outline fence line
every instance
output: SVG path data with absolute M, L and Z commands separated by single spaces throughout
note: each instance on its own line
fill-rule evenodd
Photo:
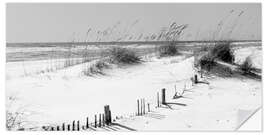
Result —
M 97 131 L 94 129 L 106 127 L 116 124 L 113 124 L 112 120 L 112 116 L 111 112 L 110 107 L 109 105 L 105 105 L 104 108 L 104 113 L 99 113 L 94 115 L 94 122 L 90 123 L 88 115 L 85 119 L 85 122 L 83 122 L 79 120 L 73 120 L 72 123 L 65 123 L 65 122 L 59 125 L 53 126 L 42 126 L 43 129 L 47 131 L 73 131 L 88 130 L 86 129 Z M 137 99 L 137 108 L 135 114 L 137 116 L 143 116 L 150 112 L 151 112 L 151 107 L 149 102 L 146 102 L 145 98 L 139 98 L 141 99 Z M 161 105 L 165 105 L 169 104 L 166 100 L 166 90 L 167 89 L 163 88 L 161 90 L 161 96 L 158 94 L 160 94 L 158 91 L 157 94 L 157 107 L 161 107 Z M 201 81 L 198 81 L 197 75 L 194 75 L 194 79 L 191 79 L 192 83 L 196 84 L 200 82 Z M 146 112 L 146 108 L 147 106 L 147 110 Z M 116 115 L 116 119 L 118 118 Z M 161 97 L 161 101 L 160 100 Z

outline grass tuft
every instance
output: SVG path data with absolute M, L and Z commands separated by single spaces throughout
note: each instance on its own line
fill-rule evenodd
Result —
M 203 69 L 209 71 L 213 68 L 216 64 L 214 57 L 213 57 L 209 54 L 207 54 L 203 56 L 199 59 L 199 64 L 202 70 Z
M 104 60 L 100 60 L 96 62 L 97 63 L 87 65 L 87 66 L 82 72 L 83 74 L 87 76 L 100 75 L 105 75 L 104 70 L 104 69 L 108 69 L 110 67 L 109 63 L 108 63 Z
M 208 48 L 208 50 L 205 55 L 204 55 L 199 59 L 198 64 L 201 68 L 203 70 L 207 70 L 205 71 L 210 72 L 219 76 L 226 77 L 228 77 L 232 75 L 233 73 L 233 71 L 229 68 L 217 63 L 217 60 L 220 60 L 227 63 L 233 64 L 234 62 L 235 57 L 231 47 L 230 42 L 219 42 L 213 47 L 212 48 Z
M 159 55 L 162 57 L 170 56 L 174 56 L 179 54 L 179 51 L 178 50 L 175 42 L 171 42 L 167 45 L 163 45 L 158 48 Z
M 121 64 L 136 64 L 141 62 L 141 58 L 136 54 L 136 52 L 130 49 L 119 47 L 113 47 L 113 48 L 109 50 L 109 54 L 110 54 L 109 56 L 110 60 L 112 63 Z
M 253 69 L 252 61 L 251 60 L 250 56 L 248 56 L 245 60 L 240 66 L 241 67 L 239 67 L 241 71 L 243 71 L 244 74 L 249 74 Z
M 210 51 L 210 55 L 215 59 L 216 59 L 229 63 L 233 63 L 235 59 L 230 43 L 231 42 L 219 42 L 221 43 L 217 43 Z

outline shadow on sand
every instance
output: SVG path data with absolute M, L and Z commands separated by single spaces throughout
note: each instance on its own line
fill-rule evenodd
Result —
M 135 129 L 128 127 L 118 123 L 112 123 L 112 125 L 121 127 L 122 128 L 132 131 L 137 131 Z

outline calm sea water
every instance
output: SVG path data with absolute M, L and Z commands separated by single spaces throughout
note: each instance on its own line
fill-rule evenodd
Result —
M 87 45 L 89 46 L 83 45 L 75 45 L 77 44 L 69 45 L 56 44 L 54 45 L 41 45 L 37 43 L 38 44 L 27 44 L 23 43 L 21 44 L 17 43 L 16 45 L 7 45 L 6 50 L 6 62 L 24 61 L 41 60 L 54 59 L 71 58 L 69 57 L 75 58 L 79 58 L 87 56 L 88 57 L 95 57 L 98 55 L 106 54 L 109 48 L 111 48 L 115 46 L 119 46 L 131 48 L 135 51 L 140 55 L 144 55 L 148 53 L 152 53 L 156 51 L 158 45 L 149 44 L 145 44 L 135 45 L 137 44 L 129 45 Z M 201 48 L 201 47 L 209 45 L 214 45 L 211 43 L 180 43 L 182 44 L 178 44 L 178 49 L 182 51 L 191 51 L 197 48 Z M 237 47 L 260 46 L 261 46 L 261 42 L 236 42 L 231 44 L 236 46 Z

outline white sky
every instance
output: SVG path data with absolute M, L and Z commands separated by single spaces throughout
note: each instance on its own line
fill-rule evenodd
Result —
M 95 4 L 91 3 L 69 4 L 47 4 L 32 4 L 27 3 L 23 4 L 9 3 L 6 10 L 7 42 L 66 42 L 74 39 L 77 41 L 81 41 L 85 40 L 85 34 L 89 28 L 96 30 L 104 30 L 109 27 L 111 27 L 120 22 L 119 29 L 124 29 L 131 25 L 137 20 L 139 21 L 130 28 L 129 33 L 136 35 L 140 33 L 155 33 L 165 26 L 169 26 L 172 22 L 176 22 L 179 24 L 189 24 L 188 28 L 185 30 L 181 40 L 204 40 L 213 39 L 213 32 L 217 31 L 219 23 L 222 19 L 224 23 L 222 27 L 219 35 L 215 35 L 217 39 L 233 39 L 237 40 L 246 39 L 261 39 L 261 4 L 255 4 L 186 4 L 181 3 L 165 4 L 109 4 Z M 230 30 L 232 30 L 232 34 L 228 34 Z

